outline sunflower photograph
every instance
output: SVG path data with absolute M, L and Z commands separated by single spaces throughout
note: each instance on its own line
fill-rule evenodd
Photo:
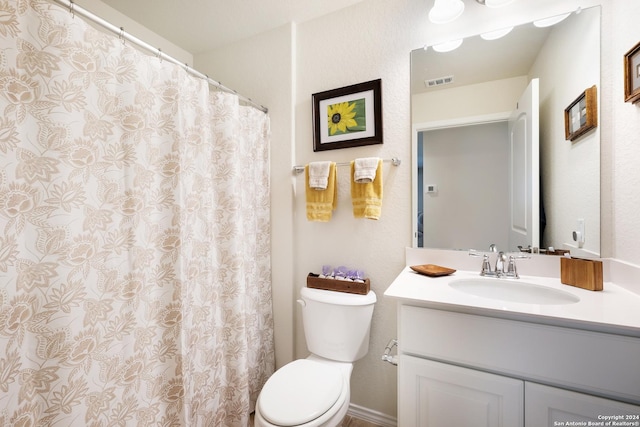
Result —
M 365 145 L 382 144 L 382 118 L 381 79 L 313 94 L 314 151 L 318 151 L 354 147 Z
M 345 134 L 355 132 L 361 132 L 366 130 L 365 99 L 364 98 L 349 102 L 343 102 L 327 106 L 328 130 L 329 135 Z

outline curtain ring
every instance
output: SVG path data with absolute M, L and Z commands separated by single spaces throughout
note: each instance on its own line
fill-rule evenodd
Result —
M 125 34 L 124 27 L 120 27 L 120 30 L 119 37 L 123 45 L 125 44 Z
M 160 62 L 161 64 L 162 62 L 162 50 L 159 48 L 157 48 L 157 56 Z
M 69 5 L 69 11 L 73 19 L 74 17 L 75 19 L 75 14 L 74 7 L 75 5 L 73 0 L 70 0 Z

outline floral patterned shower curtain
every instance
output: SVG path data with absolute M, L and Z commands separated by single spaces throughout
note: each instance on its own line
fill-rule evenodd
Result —
M 268 116 L 253 108 L 239 105 L 236 95 L 210 92 L 207 82 L 189 75 L 183 68 L 143 54 L 116 37 L 98 31 L 66 10 L 43 0 L 0 0 L 0 426 L 246 426 L 259 390 L 274 368 L 273 331 L 271 305 L 269 220 Z

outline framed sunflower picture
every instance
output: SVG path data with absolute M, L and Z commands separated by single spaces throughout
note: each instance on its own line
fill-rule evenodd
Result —
M 314 152 L 335 149 L 346 148 L 383 143 L 382 132 L 382 118 L 381 79 L 380 79 L 318 93 L 312 95 L 314 132 L 313 146 Z

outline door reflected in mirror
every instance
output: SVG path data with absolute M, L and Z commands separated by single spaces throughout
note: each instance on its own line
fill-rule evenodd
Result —
M 485 250 L 494 242 L 500 250 L 513 251 L 543 248 L 569 249 L 574 253 L 600 256 L 600 133 L 597 127 L 574 141 L 565 140 L 564 110 L 585 88 L 600 84 L 600 7 L 592 7 L 573 14 L 554 26 L 541 29 L 529 23 L 515 28 L 504 37 L 496 40 L 486 40 L 478 36 L 465 39 L 461 47 L 452 52 L 438 53 L 429 48 L 411 52 L 411 75 L 413 154 L 413 204 L 414 246 L 448 249 L 472 249 Z M 514 133 L 508 122 L 522 110 L 520 98 L 532 81 L 537 81 L 539 106 L 521 120 Z M 574 231 L 584 222 L 584 242 L 573 241 Z M 517 141 L 528 125 L 530 133 L 522 144 Z M 537 115 L 540 126 L 530 126 Z

